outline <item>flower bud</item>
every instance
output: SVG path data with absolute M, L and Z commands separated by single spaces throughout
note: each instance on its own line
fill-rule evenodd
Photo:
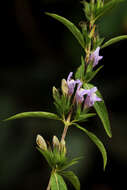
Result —
M 43 150 L 47 150 L 47 145 L 43 137 L 39 135 L 37 135 L 36 142 L 40 149 L 41 148 Z
M 68 93 L 68 87 L 67 83 L 65 79 L 62 79 L 61 84 L 61 88 L 64 95 L 67 95 Z
M 59 149 L 60 143 L 57 137 L 55 136 L 53 136 L 53 145 L 54 147 L 58 147 Z
M 64 139 L 62 139 L 60 143 L 60 149 L 62 153 L 63 151 L 65 155 L 66 153 L 66 145 L 64 144 L 66 144 Z
M 53 94 L 53 98 L 55 99 L 59 97 L 59 93 L 55 86 L 54 85 L 52 90 Z

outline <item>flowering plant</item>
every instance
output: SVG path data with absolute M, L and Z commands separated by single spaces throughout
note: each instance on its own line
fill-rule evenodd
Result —
M 93 107 L 100 119 L 108 136 L 111 138 L 112 136 L 108 114 L 105 103 L 102 96 L 97 87 L 90 83 L 91 81 L 100 70 L 103 66 L 96 67 L 104 57 L 99 55 L 102 48 L 104 48 L 123 39 L 127 39 L 127 35 L 118 36 L 111 39 L 105 42 L 105 38 L 100 37 L 97 24 L 103 15 L 123 0 L 112 0 L 108 1 L 100 0 L 90 0 L 90 2 L 84 0 L 80 3 L 82 3 L 85 16 L 84 20 L 79 23 L 81 31 L 77 26 L 65 18 L 56 14 L 50 13 L 45 14 L 55 19 L 64 24 L 72 33 L 77 40 L 79 44 L 83 49 L 84 53 L 81 57 L 81 65 L 77 69 L 74 75 L 71 71 L 66 79 L 62 79 L 61 84 L 61 89 L 59 90 L 55 87 L 53 87 L 53 94 L 54 104 L 56 108 L 56 113 L 44 112 L 26 112 L 17 114 L 9 118 L 4 120 L 4 121 L 16 119 L 20 118 L 33 117 L 41 117 L 49 119 L 61 121 L 64 125 L 64 129 L 60 141 L 55 135 L 52 141 L 52 145 L 47 146 L 47 144 L 43 137 L 37 134 L 36 142 L 39 148 L 37 148 L 47 161 L 51 169 L 51 174 L 47 190 L 67 190 L 67 187 L 64 178 L 67 178 L 72 184 L 76 190 L 80 190 L 80 183 L 78 177 L 71 171 L 65 170 L 78 162 L 80 158 L 75 158 L 71 160 L 68 159 L 65 139 L 68 130 L 71 126 L 76 127 L 86 133 L 88 136 L 96 145 L 99 149 L 102 155 L 103 159 L 103 168 L 105 169 L 107 161 L 107 154 L 105 148 L 103 144 L 96 135 L 80 125 L 82 123 L 86 121 L 87 119 L 96 115 L 95 113 L 91 112 L 92 111 L 91 107 Z

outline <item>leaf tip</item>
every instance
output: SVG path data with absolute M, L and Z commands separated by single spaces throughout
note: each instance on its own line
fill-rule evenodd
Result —
M 50 15 L 50 13 L 48 12 L 44 12 L 45 15 Z
M 108 137 L 111 138 L 112 138 L 112 134 L 111 130 L 107 132 Z

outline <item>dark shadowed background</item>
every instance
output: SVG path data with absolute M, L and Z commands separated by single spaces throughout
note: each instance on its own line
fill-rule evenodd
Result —
M 79 45 L 70 32 L 61 24 L 49 17 L 44 15 L 45 11 L 57 13 L 69 19 L 77 24 L 83 17 L 82 8 L 78 0 L 12 0 L 8 0 L 1 5 L 2 18 L 1 27 L 1 53 L 0 76 L 0 116 L 1 120 L 17 113 L 27 111 L 55 111 L 53 104 L 52 93 L 52 86 L 60 87 L 61 79 L 67 77 L 70 71 L 75 71 L 80 62 L 81 52 Z M 82 190 L 110 190 L 126 188 L 127 154 L 127 74 L 126 66 L 127 47 L 127 41 L 123 41 L 119 43 L 103 49 L 100 53 L 105 58 L 99 63 L 104 65 L 104 67 L 92 82 L 102 91 L 109 113 L 113 135 L 113 139 L 108 139 L 101 123 L 99 119 L 92 119 L 91 122 L 85 123 L 89 130 L 93 130 L 96 134 L 105 144 L 108 154 L 108 162 L 105 173 L 103 170 L 103 164 L 100 152 L 92 142 L 88 139 L 86 135 L 79 131 L 78 129 L 72 128 L 68 131 L 67 141 L 68 155 L 72 158 L 76 156 L 83 156 L 82 161 L 73 168 L 76 174 L 80 177 Z M 41 155 L 36 149 L 36 145 L 35 140 L 38 133 L 42 135 L 46 140 L 51 142 L 52 136 L 57 135 L 60 139 L 63 128 L 61 123 L 45 119 L 23 119 L 0 124 L 0 190 L 45 190 L 49 179 L 49 171 L 47 163 Z M 127 2 L 125 1 L 111 13 L 107 15 L 101 20 L 100 25 L 101 35 L 105 35 L 107 39 L 118 35 L 127 34 Z M 73 189 L 70 185 L 69 190 Z

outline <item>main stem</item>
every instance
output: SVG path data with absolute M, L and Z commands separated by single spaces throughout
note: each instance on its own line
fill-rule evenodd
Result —
M 61 141 L 65 139 L 67 133 L 68 127 L 68 125 L 65 125 L 64 129 L 62 134 Z
M 72 113 L 72 109 L 69 114 L 65 123 L 64 129 L 62 134 L 61 141 L 65 139 L 67 132 L 70 122 Z

